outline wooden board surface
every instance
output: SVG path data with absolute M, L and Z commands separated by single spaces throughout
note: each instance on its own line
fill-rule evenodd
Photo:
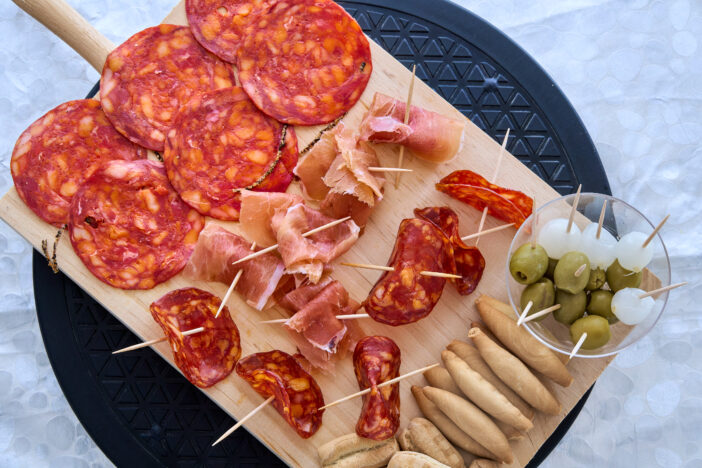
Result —
M 448 205 L 459 213 L 462 236 L 476 231 L 480 216 L 479 212 L 434 190 L 433 184 L 441 177 L 456 169 L 469 169 L 491 177 L 500 146 L 422 82 L 417 79 L 412 103 L 442 114 L 466 120 L 465 143 L 458 157 L 450 163 L 438 166 L 410 157 L 405 157 L 405 166 L 416 172 L 403 176 L 400 190 L 387 186 L 384 200 L 375 209 L 365 233 L 351 250 L 337 261 L 385 264 L 394 244 L 397 227 L 403 218 L 412 217 L 413 208 L 434 205 Z M 507 230 L 489 236 L 479 244 L 487 263 L 482 281 L 473 296 L 462 297 L 449 285 L 431 315 L 417 323 L 399 327 L 391 327 L 368 320 L 359 321 L 366 334 L 387 335 L 396 341 L 402 351 L 402 374 L 440 360 L 440 352 L 453 338 L 466 340 L 470 321 L 479 319 L 473 303 L 479 294 L 488 294 L 503 300 L 507 299 L 504 276 L 506 255 L 514 230 Z M 149 304 L 169 291 L 186 286 L 196 286 L 223 297 L 227 287 L 221 284 L 188 282 L 180 275 L 148 291 L 122 291 L 106 285 L 93 277 L 72 250 L 68 236 L 64 236 L 59 244 L 58 257 L 61 270 L 112 313 L 131 330 L 144 340 L 161 337 L 163 333 L 148 312 Z M 330 409 L 325 413 L 322 428 L 310 439 L 302 441 L 271 406 L 246 423 L 247 428 L 291 466 L 317 466 L 316 447 L 334 438 L 354 431 L 362 400 L 356 399 Z M 578 359 L 568 365 L 576 380 L 566 389 L 547 382 L 563 406 L 562 414 L 556 417 L 538 414 L 527 437 L 511 444 L 516 458 L 513 466 L 524 466 L 610 362 L 612 358 L 604 359 Z M 234 293 L 228 304 L 242 335 L 243 355 L 275 348 L 294 353 L 294 347 L 279 325 L 259 325 L 258 321 L 287 316 L 274 308 L 260 313 L 249 307 Z M 411 73 L 372 40 L 373 73 L 367 88 L 358 103 L 343 120 L 347 124 L 356 129 L 376 90 L 405 100 Z M 56 229 L 43 222 L 26 207 L 13 188 L 0 200 L 0 217 L 39 250 L 43 239 L 53 239 Z M 243 380 L 233 375 L 204 392 L 234 418 L 241 418 L 260 403 L 261 399 Z M 506 154 L 496 182 L 546 201 L 559 195 L 512 155 Z M 358 390 L 350 358 L 338 364 L 334 377 L 315 375 L 328 402 Z M 358 270 L 336 265 L 332 276 L 342 282 L 355 300 L 362 301 L 380 274 L 376 271 Z M 416 376 L 401 384 L 402 428 L 411 418 L 421 415 L 410 392 L 410 384 L 426 385 L 423 376 Z M 376 145 L 382 166 L 395 166 L 397 157 L 397 147 Z M 301 150 L 319 134 L 320 127 L 296 128 Z M 187 24 L 182 1 L 163 22 Z M 153 348 L 173 365 L 172 353 L 165 342 Z M 503 223 L 488 216 L 486 229 Z M 237 223 L 217 222 L 233 231 L 238 231 Z M 221 434 L 212 434 L 213 441 Z

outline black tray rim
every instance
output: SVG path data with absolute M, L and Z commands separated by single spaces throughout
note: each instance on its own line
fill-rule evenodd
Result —
M 349 0 L 349 2 L 379 7 L 416 16 L 449 30 L 483 51 L 490 50 L 489 57 L 508 71 L 514 68 L 520 69 L 518 84 L 538 103 L 564 148 L 577 148 L 580 155 L 593 157 L 566 157 L 578 182 L 588 191 L 611 193 L 607 177 L 595 146 L 584 124 L 567 98 L 555 82 L 530 54 L 495 26 L 468 10 L 448 0 L 436 0 L 431 7 L 423 0 L 405 0 L 400 10 L 395 0 Z M 73 335 L 69 317 L 69 310 L 65 298 L 65 281 L 71 281 L 62 273 L 57 276 L 48 268 L 42 255 L 35 250 L 32 261 L 33 283 L 42 285 L 41 295 L 33 288 L 39 326 L 50 364 L 69 405 L 91 438 L 111 462 L 118 466 L 165 466 L 129 431 L 113 431 L 124 425 L 106 401 L 93 398 L 101 393 L 93 375 L 81 374 L 73 364 L 83 358 L 75 340 L 64 339 Z M 536 467 L 548 456 L 571 427 L 592 392 L 594 384 L 586 392 L 530 461 L 528 466 Z M 88 94 L 88 98 L 95 96 L 100 88 L 97 82 Z M 52 312 L 39 315 L 39 309 Z M 552 115 L 564 117 L 552 121 Z M 57 296 L 65 299 L 56 302 Z

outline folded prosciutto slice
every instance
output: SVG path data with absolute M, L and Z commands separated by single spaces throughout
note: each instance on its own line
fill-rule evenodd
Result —
M 339 320 L 335 316 L 345 314 L 353 314 L 360 308 L 360 304 L 352 300 L 343 286 L 337 281 L 328 278 L 315 285 L 304 285 L 287 294 L 280 304 L 296 313 L 284 324 L 291 338 L 304 358 L 314 367 L 328 373 L 333 372 L 335 359 L 343 358 L 349 350 L 355 346 L 355 342 L 362 336 L 362 332 L 354 320 Z M 325 285 L 320 289 L 319 284 Z
M 416 156 L 427 161 L 439 163 L 451 160 L 458 152 L 462 145 L 465 125 L 463 121 L 446 117 L 413 105 L 410 109 L 408 124 L 403 124 L 406 107 L 406 103 L 388 96 L 381 93 L 376 93 L 367 114 L 361 124 L 360 133 L 360 140 L 382 143 L 396 143 L 404 146 Z
M 233 267 L 232 262 L 251 254 L 251 243 L 245 239 L 213 223 L 208 223 L 201 232 L 194 251 L 183 272 L 187 278 L 199 280 L 220 282 L 229 285 L 239 270 L 243 267 L 243 272 L 236 289 L 245 299 L 248 304 L 258 310 L 262 310 L 278 287 L 283 285 L 282 279 L 285 269 L 283 262 L 275 255 L 271 253 L 265 254 Z
M 276 212 L 280 210 L 285 210 L 289 207 L 304 202 L 301 196 L 295 194 L 268 192 L 259 192 L 244 190 L 241 193 L 240 225 L 245 236 L 253 242 L 255 241 L 259 247 L 264 247 L 272 245 L 277 242 L 275 233 L 271 226 L 271 220 Z
M 284 210 L 277 210 L 271 221 L 271 227 L 276 236 L 278 243 L 278 249 L 286 268 L 286 272 L 291 274 L 298 273 L 305 274 L 312 283 L 318 283 L 324 270 L 324 266 L 347 251 L 358 239 L 360 229 L 352 219 L 304 238 L 302 234 L 317 227 L 330 223 L 335 220 L 301 203 Z
M 351 216 L 352 220 L 361 228 L 365 227 L 372 212 L 372 207 L 360 201 L 352 195 L 346 194 L 342 194 L 330 191 L 321 203 L 319 208 L 321 213 L 332 218 L 339 219 L 347 216 Z
M 307 198 L 315 200 L 322 200 L 327 194 L 330 188 L 322 180 L 329 169 L 332 163 L 337 156 L 336 142 L 333 130 L 324 132 L 317 143 L 314 144 L 310 150 L 299 158 L 298 163 L 293 172 L 300 180 L 303 193 Z

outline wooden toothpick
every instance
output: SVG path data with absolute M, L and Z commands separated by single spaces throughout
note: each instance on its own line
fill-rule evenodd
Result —
M 167 340 L 166 336 L 160 338 L 151 340 L 120 349 L 112 352 L 112 354 L 118 354 L 142 348 L 150 346 Z M 194 329 L 188 330 L 181 333 L 182 336 L 186 336 L 202 332 L 206 328 L 202 327 L 199 327 Z
M 602 207 L 598 222 L 598 226 L 596 234 L 596 239 L 599 239 L 601 234 L 607 205 L 608 200 L 605 199 Z
M 311 235 L 342 223 L 348 221 L 352 217 L 348 216 L 343 218 L 336 220 L 306 232 L 302 234 L 303 237 L 307 237 Z M 244 262 L 262 255 L 266 253 L 270 252 L 278 248 L 278 243 L 271 246 L 258 251 L 252 254 L 242 258 L 232 263 L 234 265 Z
M 386 386 L 399 382 L 399 381 L 424 372 L 440 365 L 436 363 L 426 367 L 416 370 L 387 381 L 380 384 L 376 385 L 376 388 L 380 388 Z M 373 387 L 370 387 L 355 393 L 342 398 L 331 403 L 318 408 L 318 411 L 332 407 L 349 400 L 366 394 L 370 393 Z
M 527 316 L 529 312 L 533 305 L 533 301 L 529 301 L 522 313 L 518 319 L 517 324 L 518 326 L 522 324 L 524 320 Z
M 229 436 L 253 416 L 264 408 L 274 400 L 275 396 L 271 396 L 241 419 L 233 426 L 228 430 L 218 439 L 212 444 L 213 447 Z
M 405 113 L 403 122 L 406 126 L 409 121 L 410 112 L 413 93 L 414 84 L 416 73 L 416 64 L 413 64 L 412 71 L 412 75 L 409 86 L 408 97 L 407 97 Z M 397 164 L 397 168 L 402 168 L 404 155 L 405 146 L 400 146 Z M 397 189 L 399 186 L 401 175 L 401 173 L 398 173 L 395 182 L 395 188 Z
M 539 318 L 552 312 L 559 309 L 561 306 L 560 304 L 556 304 L 554 305 L 549 307 L 538 312 L 532 313 L 534 314 L 529 315 L 522 320 L 522 324 Z
M 406 173 L 413 172 L 413 170 L 411 169 L 399 168 L 400 167 L 395 168 L 387 167 L 377 167 L 373 166 L 375 167 L 368 167 L 367 169 L 371 172 L 399 172 Z
M 574 220 L 575 213 L 577 212 L 577 208 L 579 201 L 581 192 L 582 184 L 580 184 L 576 192 L 572 208 L 570 214 L 566 231 L 566 233 L 570 233 Z
M 687 282 L 681 282 L 679 283 L 678 283 L 659 288 L 652 291 L 647 292 L 639 296 L 640 300 L 641 299 L 678 288 L 687 284 Z
M 510 223 L 499 226 L 472 234 L 462 237 L 461 240 L 465 242 L 465 241 L 485 235 L 501 231 L 514 226 L 514 223 Z
M 233 291 L 238 283 L 240 279 L 243 274 L 243 268 L 240 268 L 229 287 L 215 315 L 215 319 L 218 318 L 225 305 L 228 301 Z M 255 250 L 256 242 L 253 242 L 249 250 Z
M 337 315 L 336 318 L 340 320 L 348 320 L 355 319 L 370 318 L 370 315 L 366 314 L 345 314 L 343 315 Z M 261 324 L 277 324 L 286 323 L 290 318 L 284 318 L 280 319 L 269 320 L 258 322 Z
M 670 213 L 664 217 L 664 218 L 655 228 L 642 245 L 642 248 L 645 248 L 653 239 L 670 217 Z
M 502 142 L 499 153 L 492 179 L 490 181 L 491 183 L 495 184 L 500 170 L 503 157 L 509 137 L 510 129 L 508 128 Z M 478 233 L 480 233 L 484 226 L 488 212 L 488 207 L 486 206 L 483 210 L 479 224 L 478 229 Z M 476 238 L 475 246 L 477 247 L 480 239 L 480 237 Z
M 570 354 L 568 358 L 568 362 L 574 357 L 579 350 L 583 344 L 588 335 L 585 331 L 581 336 L 578 341 L 575 345 Z

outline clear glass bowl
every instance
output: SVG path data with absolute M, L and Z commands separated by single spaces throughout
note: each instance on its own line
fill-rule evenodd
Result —
M 582 231 L 588 223 L 598 221 L 602 206 L 606 199 L 608 204 L 603 227 L 618 239 L 623 235 L 633 231 L 648 233 L 652 232 L 655 226 L 639 211 L 624 201 L 608 195 L 593 193 L 581 193 L 575 218 L 575 222 Z M 516 282 L 511 275 L 509 269 L 509 261 L 514 251 L 524 244 L 530 242 L 533 228 L 538 229 L 553 218 L 568 218 L 576 195 L 572 194 L 551 201 L 538 208 L 535 214 L 529 217 L 518 230 L 509 248 L 506 266 L 506 280 L 510 303 L 516 315 L 520 315 L 520 296 L 525 286 Z M 576 356 L 587 358 L 598 358 L 615 354 L 639 340 L 653 328 L 665 309 L 669 292 L 657 295 L 653 310 L 643 322 L 634 326 L 629 326 L 619 322 L 610 326 L 612 337 L 606 345 L 594 350 L 579 350 Z M 564 354 L 570 354 L 574 346 L 570 338 L 569 327 L 556 321 L 551 314 L 541 321 L 533 320 L 522 325 L 539 340 L 551 349 Z M 670 264 L 667 250 L 659 233 L 651 242 L 654 253 L 652 260 L 645 270 L 640 288 L 648 291 L 670 284 Z

